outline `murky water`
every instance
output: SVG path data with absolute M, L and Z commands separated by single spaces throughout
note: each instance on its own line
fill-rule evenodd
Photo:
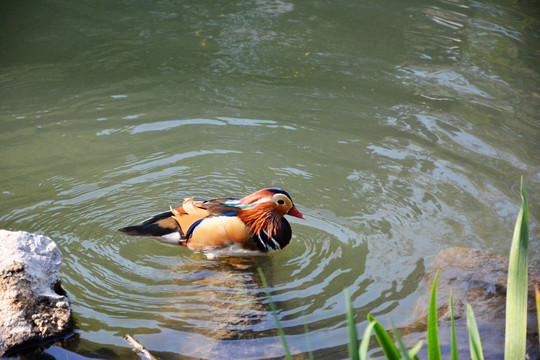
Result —
M 540 11 L 534 1 L 389 1 L 385 2 L 246 0 L 228 2 L 172 1 L 77 2 L 59 1 L 5 1 L 0 4 L 0 121 L 3 136 L 0 148 L 0 228 L 41 233 L 54 238 L 64 254 L 62 281 L 72 302 L 78 332 L 74 338 L 44 351 L 56 358 L 139 358 L 121 337 L 129 332 L 159 358 L 276 358 L 284 353 L 257 269 L 264 271 L 292 352 L 306 358 L 310 349 L 317 359 L 347 358 L 347 337 L 343 289 L 348 287 L 361 329 L 369 311 L 381 320 L 404 321 L 418 296 L 417 287 L 425 266 L 442 248 L 454 246 L 483 248 L 506 256 L 519 206 L 519 175 L 525 176 L 531 211 L 531 261 L 540 261 L 538 221 L 540 180 Z M 190 196 L 202 198 L 241 196 L 270 185 L 286 188 L 307 220 L 292 219 L 293 241 L 284 251 L 266 257 L 208 260 L 203 255 L 148 239 L 126 237 L 114 229 L 140 221 Z

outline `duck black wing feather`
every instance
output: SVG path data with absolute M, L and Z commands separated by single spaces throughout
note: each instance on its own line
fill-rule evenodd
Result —
M 127 235 L 136 236 L 142 236 L 159 237 L 176 232 L 179 230 L 178 222 L 171 216 L 173 215 L 172 211 L 167 211 L 155 215 L 138 225 L 130 226 L 118 229 L 121 232 Z

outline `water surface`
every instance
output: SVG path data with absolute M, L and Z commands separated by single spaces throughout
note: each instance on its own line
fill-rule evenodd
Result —
M 348 357 L 343 288 L 349 288 L 360 329 L 364 327 L 367 313 L 402 324 L 417 299 L 420 275 L 439 250 L 452 246 L 481 248 L 506 256 L 519 206 L 519 176 L 524 175 L 531 209 L 531 262 L 540 261 L 538 222 L 540 178 L 539 8 L 534 2 L 460 1 L 388 1 L 384 2 L 249 0 L 227 2 L 173 1 L 75 2 L 61 1 L 4 1 L 0 6 L 0 122 L 3 136 L 0 148 L 0 228 L 41 233 L 53 237 L 63 252 L 62 282 L 71 299 L 77 330 L 76 336 L 44 351 L 55 358 L 139 358 L 122 338 L 128 332 L 160 358 L 276 358 L 284 355 L 257 268 L 264 271 L 292 352 L 307 359 L 309 350 L 320 359 L 340 359 Z M 265 257 L 211 260 L 190 251 L 143 238 L 131 238 L 114 231 L 178 204 L 185 197 L 237 197 L 271 185 L 286 188 L 307 220 L 292 219 L 293 240 L 284 251 Z

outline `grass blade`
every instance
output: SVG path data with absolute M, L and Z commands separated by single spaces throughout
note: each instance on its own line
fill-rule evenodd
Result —
M 540 333 L 540 290 L 538 290 L 538 284 L 534 284 L 534 292 L 536 295 L 536 315 L 538 322 L 538 330 Z M 538 339 L 538 346 L 540 346 L 540 336 Z
M 441 352 L 439 343 L 438 332 L 437 315 L 436 294 L 436 290 L 439 270 L 437 270 L 434 280 L 431 294 L 429 311 L 428 316 L 427 340 L 428 354 L 428 360 L 441 360 Z
M 377 339 L 385 355 L 388 360 L 397 360 L 401 359 L 400 353 L 394 344 L 390 336 L 378 321 L 377 321 L 368 313 L 368 319 L 370 323 L 374 323 L 373 329 Z
M 405 360 L 412 360 L 412 358 L 409 353 L 404 344 L 399 334 L 392 321 L 390 321 L 390 324 L 392 328 L 393 332 L 398 344 L 401 351 L 402 356 L 401 358 Z
M 456 336 L 455 325 L 453 307 L 453 294 L 451 289 L 450 292 L 450 306 L 451 328 L 451 360 L 459 360 L 458 348 L 457 343 L 457 338 Z
M 369 344 L 369 340 L 371 336 L 371 333 L 375 324 L 374 322 L 370 322 L 366 328 L 359 348 L 359 356 L 360 360 L 366 360 L 367 358 L 367 353 Z
M 414 359 L 418 359 L 417 354 L 421 348 L 424 342 L 420 341 L 415 346 L 408 351 L 409 356 L 413 358 Z
M 306 321 L 304 316 L 304 330 L 306 338 L 309 360 L 314 360 L 313 352 L 312 350 L 311 341 L 309 335 L 309 328 Z M 304 314 L 305 316 L 305 313 Z
M 286 356 L 287 360 L 292 360 L 292 356 L 289 349 L 288 344 L 285 337 L 285 334 L 281 326 L 277 313 L 276 309 L 271 297 L 270 291 L 263 272 L 261 268 L 258 268 L 258 271 L 269 302 L 270 307 L 276 323 L 277 328 Z
M 471 360 L 483 360 L 483 353 L 479 334 L 477 326 L 472 308 L 468 303 L 467 305 L 467 326 L 469 334 L 469 342 L 470 346 Z
M 346 312 L 348 324 L 349 334 L 349 342 L 348 346 L 349 354 L 349 358 L 352 360 L 359 360 L 359 355 L 358 340 L 355 320 L 354 319 L 354 314 L 351 301 L 350 296 L 347 289 L 345 289 L 344 292 L 346 303 Z
M 510 253 L 508 275 L 506 308 L 505 359 L 524 359 L 526 350 L 527 299 L 528 285 L 528 230 L 529 224 L 528 205 L 524 181 L 522 176 L 521 181 L 521 192 L 522 202 L 516 223 L 514 231 Z

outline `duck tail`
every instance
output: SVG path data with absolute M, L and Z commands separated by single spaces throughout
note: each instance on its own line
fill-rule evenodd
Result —
M 127 235 L 134 236 L 141 236 L 152 237 L 162 242 L 172 244 L 185 244 L 185 240 L 183 232 L 177 221 L 175 220 L 171 211 L 168 211 L 155 215 L 138 225 L 124 227 L 117 230 Z

